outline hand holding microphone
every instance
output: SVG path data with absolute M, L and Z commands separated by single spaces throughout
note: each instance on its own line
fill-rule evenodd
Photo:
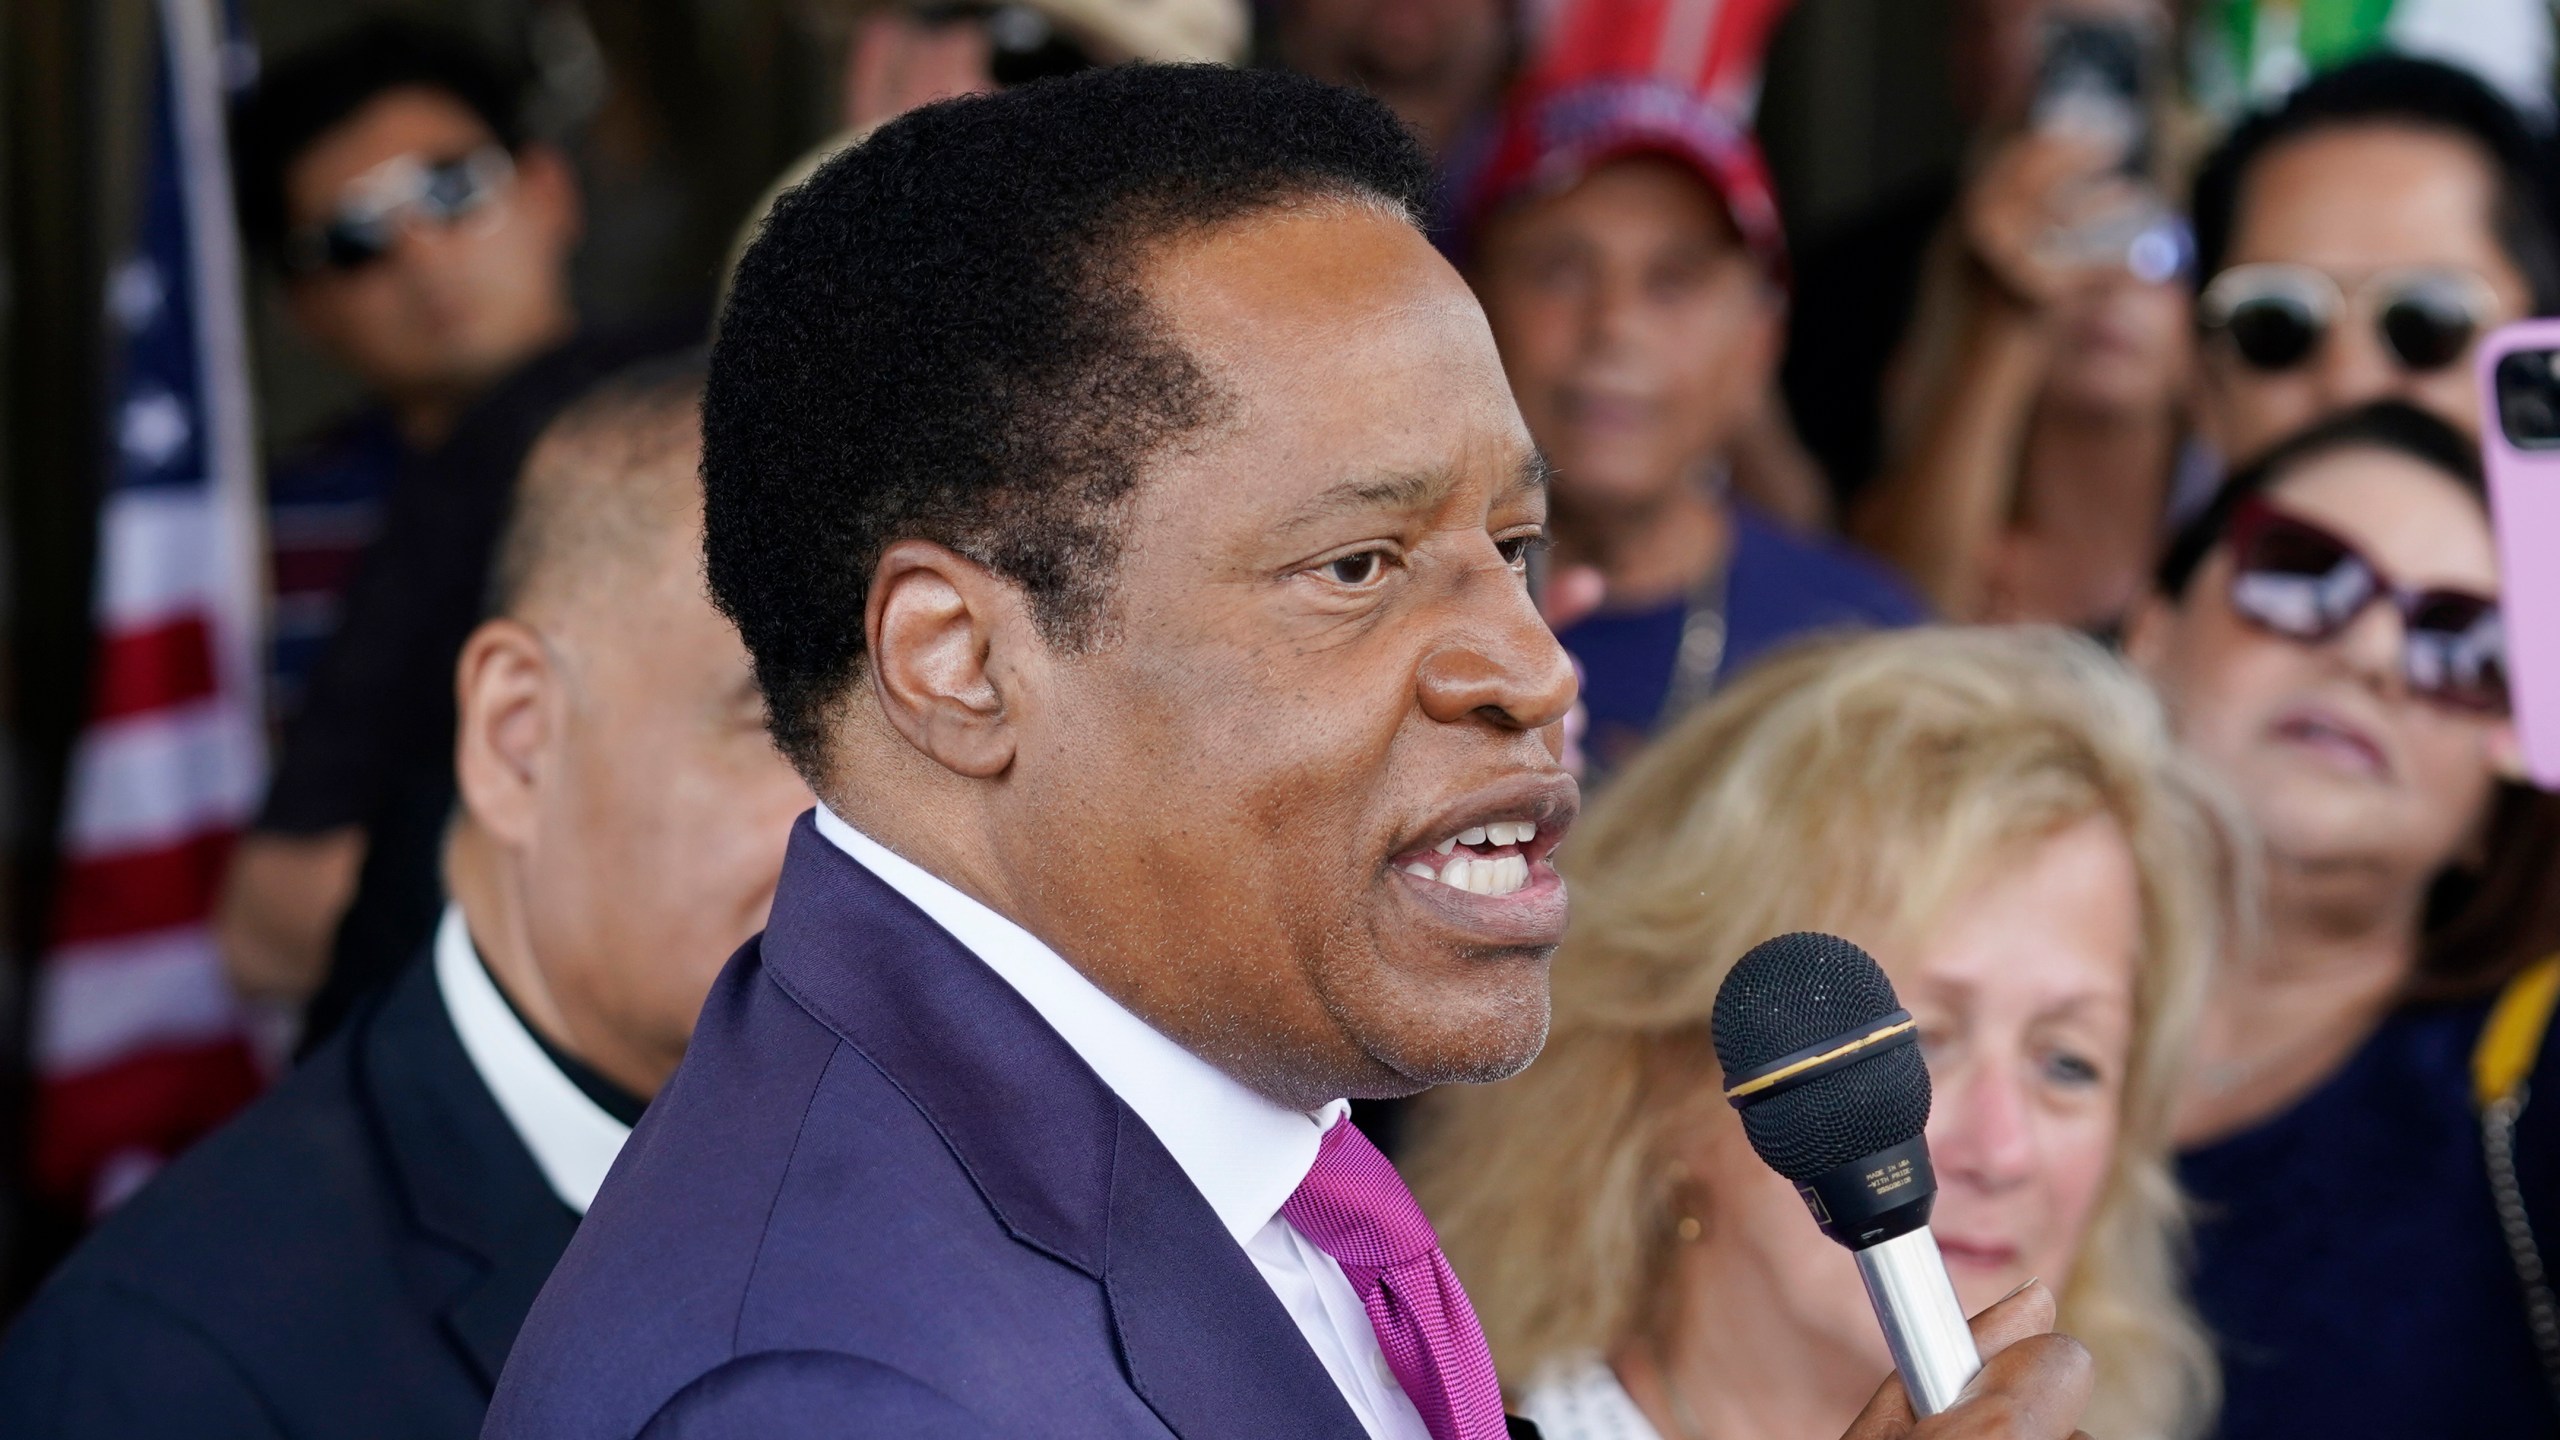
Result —
M 2056 1437 L 2070 1435 L 2091 1388 L 2089 1356 L 2076 1342 L 2051 1333 L 2053 1298 L 2041 1285 L 2031 1285 L 1967 1324 L 1927 1224 L 1937 1189 L 1924 1137 L 1931 1091 L 1914 1024 L 1872 956 L 1838 937 L 1801 932 L 1764 942 L 1739 960 L 1719 990 L 1712 1021 L 1713 1039 L 1731 1101 L 1757 1154 L 1799 1189 L 1816 1224 L 1853 1252 L 1898 1370 L 1851 1429 L 1849 1440 L 1971 1436 Z

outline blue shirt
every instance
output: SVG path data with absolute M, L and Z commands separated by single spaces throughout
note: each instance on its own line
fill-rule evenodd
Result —
M 271 464 L 267 479 L 267 519 L 274 604 L 270 656 L 273 713 L 280 724 L 296 711 L 311 672 L 336 632 L 344 597 L 362 553 L 379 532 L 385 495 L 409 452 L 387 410 L 366 409 Z
M 1822 630 L 1895 627 L 1920 623 L 1929 618 L 1923 604 L 1879 562 L 1839 542 L 1789 532 L 1742 506 L 1732 507 L 1733 543 L 1726 576 L 1726 639 L 1716 678 L 1719 684 L 1766 652 L 1791 640 Z M 1590 719 L 1590 753 L 1602 770 L 1620 765 L 1654 733 L 1667 700 L 1689 605 L 1684 597 L 1641 610 L 1599 612 L 1560 632 L 1559 639 L 1583 667 L 1582 699 Z
M 2218 1340 L 2227 1385 L 2221 1440 L 2273 1440 L 2277 1437 L 2500 1437 L 2560 1435 L 2560 1421 L 2531 1340 L 2520 1287 L 2493 1207 L 2467 1067 L 2489 1007 L 2484 1002 L 2403 1007 L 2335 1075 L 2283 1115 L 2182 1156 L 2179 1172 L 2197 1207 L 2195 1300 Z M 2560 1069 L 2547 1042 L 2518 1140 L 2518 1165 L 2546 1259 L 2559 1264 Z

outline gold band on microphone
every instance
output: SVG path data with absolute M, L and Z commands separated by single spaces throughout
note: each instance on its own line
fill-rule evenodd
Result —
M 1899 1017 L 1866 1034 L 1850 1040 L 1822 1053 L 1803 1058 L 1766 1073 L 1751 1077 L 1725 1090 L 1727 1101 L 1736 1103 L 1814 1069 L 1835 1064 L 1861 1051 L 1877 1047 L 1913 1031 L 1917 1020 L 1897 1011 Z

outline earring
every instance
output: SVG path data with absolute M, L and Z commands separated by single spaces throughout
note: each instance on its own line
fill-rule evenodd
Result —
M 1675 1229 L 1679 1241 L 1685 1244 L 1694 1243 L 1700 1239 L 1703 1227 L 1700 1221 L 1693 1215 L 1683 1214 L 1678 1217 Z

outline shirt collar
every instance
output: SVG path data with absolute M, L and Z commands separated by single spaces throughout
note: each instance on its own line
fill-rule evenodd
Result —
M 574 1212 L 584 1216 L 631 1130 L 595 1103 L 552 1062 L 498 988 L 477 951 L 458 906 L 447 905 L 434 940 L 434 964 L 439 991 L 468 1058 L 555 1194 Z
M 1120 1005 L 1056 952 L 1009 919 L 855 829 L 821 803 L 814 819 L 819 833 L 920 909 L 1013 987 L 1152 1131 L 1241 1246 L 1268 1225 L 1312 1168 L 1323 1132 L 1348 1112 L 1348 1102 L 1337 1100 L 1309 1115 L 1271 1101 L 1189 1051 Z

